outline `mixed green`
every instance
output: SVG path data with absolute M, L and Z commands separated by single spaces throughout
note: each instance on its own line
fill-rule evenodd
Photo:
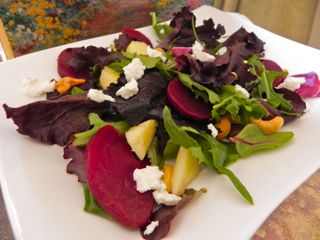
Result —
M 67 172 L 78 175 L 79 182 L 83 185 L 85 200 L 85 211 L 110 219 L 114 219 L 129 227 L 135 226 L 131 220 L 126 219 L 123 223 L 115 211 L 108 211 L 109 194 L 97 193 L 94 188 L 101 183 L 92 183 L 92 179 L 103 179 L 105 173 L 99 169 L 92 173 L 96 168 L 96 159 L 92 160 L 97 144 L 104 144 L 97 139 L 104 139 L 103 132 L 110 134 L 105 140 L 113 146 L 107 149 L 112 157 L 118 155 L 112 151 L 123 149 L 121 156 L 136 159 L 133 165 L 139 168 L 148 165 L 157 166 L 161 169 L 168 167 L 168 160 L 176 159 L 182 149 L 190 155 L 197 167 L 187 184 L 196 176 L 201 166 L 205 166 L 220 174 L 227 176 L 238 192 L 250 203 L 254 203 L 253 197 L 241 181 L 227 166 L 257 151 L 281 147 L 293 138 L 293 133 L 279 131 L 283 125 L 301 116 L 307 109 L 302 97 L 314 97 L 319 95 L 320 85 L 316 73 L 311 73 L 297 76 L 306 78 L 306 83 L 294 91 L 284 88 L 276 88 L 289 74 L 271 60 L 262 59 L 264 52 L 264 44 L 256 35 L 241 28 L 227 38 L 224 37 L 225 29 L 221 24 L 215 25 L 212 19 L 205 20 L 202 25 L 196 25 L 196 17 L 185 7 L 175 15 L 169 25 L 160 23 L 155 14 L 151 13 L 153 27 L 159 38 L 158 45 L 154 47 L 148 38 L 136 30 L 125 29 L 109 48 L 87 47 L 69 48 L 60 53 L 58 60 L 58 72 L 62 78 L 69 77 L 79 79 L 85 79 L 85 83 L 74 85 L 62 93 L 57 90 L 47 95 L 47 99 L 16 108 L 12 108 L 4 104 L 5 111 L 18 127 L 18 132 L 48 144 L 56 144 L 64 147 L 64 158 L 71 159 L 67 167 Z M 151 204 L 149 214 L 144 222 L 136 226 L 141 228 L 141 235 L 147 239 L 160 239 L 167 234 L 171 221 L 180 209 L 196 194 L 203 191 L 190 190 L 183 187 L 182 200 L 175 206 L 155 205 L 150 193 L 144 193 L 143 200 Z M 138 80 L 138 92 L 126 99 L 116 93 L 130 81 L 126 77 L 125 68 L 137 58 L 145 67 L 143 76 Z M 88 89 L 98 89 L 115 100 L 97 102 L 87 97 Z M 136 150 L 132 132 L 138 132 L 139 138 L 150 139 L 141 158 Z M 200 54 L 210 55 L 212 60 L 202 61 L 197 58 L 194 47 L 196 41 L 203 47 Z M 145 234 L 144 230 L 148 223 L 156 220 L 160 225 L 150 234 Z M 157 50 L 163 57 L 150 56 L 147 49 Z M 127 153 L 126 144 L 132 148 Z

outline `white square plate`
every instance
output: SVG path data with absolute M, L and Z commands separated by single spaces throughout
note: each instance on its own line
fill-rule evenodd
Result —
M 171 230 L 166 239 L 184 240 L 199 239 L 249 239 L 259 226 L 266 218 L 294 189 L 320 167 L 319 135 L 320 131 L 320 99 L 310 101 L 310 110 L 301 118 L 285 127 L 285 130 L 292 130 L 295 134 L 294 141 L 280 149 L 253 155 L 232 165 L 231 168 L 247 187 L 254 198 L 256 204 L 252 207 L 240 196 L 227 179 L 208 170 L 203 170 L 192 185 L 197 188 L 206 187 L 208 192 L 193 201 L 179 213 L 172 224 Z M 15 235 L 18 240 L 67 240 L 110 239 L 114 240 L 141 239 L 138 231 L 130 231 L 117 224 L 86 213 L 82 210 L 84 202 L 82 188 L 73 175 L 66 174 L 65 170 L 67 161 L 62 158 L 62 148 L 55 146 L 48 146 L 16 133 L 12 120 L 6 120 L 4 111 L 0 109 L 0 178 L 6 204 Z M 204 6 L 194 11 L 199 24 L 204 19 L 212 17 L 215 23 L 223 23 L 229 35 L 243 25 L 249 31 L 254 31 L 266 44 L 266 57 L 275 60 L 292 74 L 313 71 L 320 73 L 320 51 L 294 42 L 274 34 L 254 25 L 239 15 L 225 13 L 208 6 Z M 34 101 L 23 96 L 21 92 L 21 79 L 25 76 L 30 76 L 45 80 L 58 77 L 56 70 L 56 58 L 64 48 L 87 45 L 106 46 L 118 35 L 114 34 L 41 51 L 0 64 L 1 84 L 0 93 L 0 104 L 6 103 L 10 106 L 19 106 Z M 156 38 L 150 26 L 140 29 L 155 42 Z

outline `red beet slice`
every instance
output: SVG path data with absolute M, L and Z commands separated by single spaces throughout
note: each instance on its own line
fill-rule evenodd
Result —
M 181 115 L 194 120 L 208 120 L 211 116 L 211 106 L 203 101 L 203 100 L 199 98 L 197 99 L 191 91 L 181 83 L 179 79 L 173 79 L 169 84 L 167 88 L 167 96 L 174 109 L 178 111 Z
M 136 30 L 132 29 L 125 29 L 121 32 L 127 34 L 129 37 L 135 40 L 144 42 L 150 46 L 152 47 L 152 44 L 148 37 L 147 37 L 142 33 Z
M 178 57 L 187 53 L 191 53 L 192 52 L 192 48 L 190 47 L 174 47 L 169 50 L 172 52 L 173 56 Z
M 75 71 L 73 67 L 68 64 L 68 63 L 71 59 L 77 52 L 79 48 L 68 48 L 64 50 L 59 54 L 57 62 L 58 62 L 58 72 L 61 77 L 73 76 L 75 73 Z
M 275 61 L 267 59 L 260 59 L 260 60 L 264 65 L 266 69 L 266 70 L 271 71 L 273 71 L 282 72 L 283 70 Z M 273 87 L 275 87 L 282 83 L 286 77 L 278 77 L 273 83 Z
M 144 168 L 147 164 L 139 160 L 132 151 L 126 140 L 125 136 L 111 126 L 105 126 L 96 133 L 87 146 L 85 155 L 86 161 L 87 180 L 90 190 L 102 209 L 109 213 L 112 217 L 124 226 L 130 228 L 138 228 L 145 225 L 148 221 L 152 213 L 154 202 L 151 192 L 140 193 L 136 189 L 136 184 L 133 178 L 133 173 L 136 168 Z

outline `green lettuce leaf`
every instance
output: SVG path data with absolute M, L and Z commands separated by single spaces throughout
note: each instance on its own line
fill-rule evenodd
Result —
M 253 124 L 249 124 L 243 128 L 241 132 L 236 136 L 230 139 L 236 143 L 236 148 L 238 153 L 243 157 L 247 156 L 254 152 L 267 149 L 271 149 L 275 148 L 280 147 L 288 142 L 293 138 L 294 134 L 291 132 L 278 132 L 271 135 L 266 135 L 261 131 L 259 127 Z
M 152 26 L 153 28 L 160 40 L 162 40 L 168 36 L 171 32 L 172 31 L 172 27 L 169 25 L 162 23 L 161 24 L 158 22 L 161 22 L 161 19 L 157 18 L 156 13 L 154 12 L 150 12 L 150 14 L 152 21 Z
M 175 62 L 170 60 L 171 61 L 164 62 L 158 57 L 150 57 L 150 56 L 133 53 L 124 52 L 122 53 L 126 58 L 116 62 L 114 62 L 108 65 L 111 68 L 116 71 L 120 73 L 123 73 L 123 68 L 129 64 L 132 60 L 134 58 L 139 58 L 143 64 L 146 68 L 146 69 L 150 69 L 155 68 L 163 74 L 169 78 L 173 78 L 172 77 L 175 72 L 175 68 L 176 64 Z
M 159 152 L 159 142 L 157 137 L 154 137 L 152 142 L 148 149 L 147 154 L 148 157 L 152 166 L 158 166 L 161 170 L 162 168 L 164 163 L 164 159 Z
M 290 102 L 283 97 L 283 94 L 276 93 L 273 87 L 273 83 L 277 77 L 287 76 L 288 72 L 279 72 L 267 71 L 262 62 L 260 61 L 259 60 L 257 55 L 253 55 L 252 57 L 248 59 L 248 64 L 250 64 L 251 65 L 250 72 L 257 77 L 257 79 L 259 83 L 257 87 L 258 94 L 261 99 L 266 99 L 270 105 L 276 108 L 279 107 L 283 110 L 286 111 L 290 112 L 292 108 L 292 106 Z
M 109 67 L 115 71 L 121 73 L 119 74 L 123 73 L 123 68 L 129 64 L 131 63 L 131 59 L 124 58 L 124 59 L 119 60 L 121 61 L 114 62 L 109 64 L 108 67 Z
M 220 98 L 220 102 L 214 105 L 211 113 L 214 118 L 218 121 L 220 120 L 220 116 L 224 115 L 228 113 L 234 120 L 240 116 L 241 121 L 243 124 L 247 124 L 250 117 L 257 119 L 261 118 L 268 115 L 267 110 L 262 106 L 258 104 L 256 98 L 247 98 L 240 92 L 236 92 L 235 86 L 231 85 L 226 85 L 221 88 L 222 92 L 219 96 Z
M 101 217 L 105 218 L 109 220 L 113 220 L 111 216 L 100 207 L 94 198 L 88 187 L 88 185 L 84 183 L 83 185 L 83 189 L 85 200 L 84 211 L 85 211 L 92 214 L 97 215 Z
M 196 96 L 197 97 L 201 97 L 205 102 L 209 102 L 208 101 L 212 104 L 214 104 L 220 101 L 219 96 L 218 94 L 211 90 L 198 83 L 197 83 L 191 79 L 189 75 L 180 72 L 176 72 L 182 84 L 191 90 Z
M 90 113 L 88 117 L 89 117 L 89 121 L 91 126 L 93 126 L 91 129 L 84 132 L 78 133 L 74 135 L 75 138 L 73 142 L 73 145 L 78 146 L 85 146 L 90 140 L 93 135 L 99 130 L 103 127 L 107 125 L 111 125 L 112 126 L 118 130 L 123 133 L 127 131 L 128 130 L 130 126 L 127 122 L 123 121 L 113 122 L 106 122 L 101 119 L 98 114 L 94 113 Z

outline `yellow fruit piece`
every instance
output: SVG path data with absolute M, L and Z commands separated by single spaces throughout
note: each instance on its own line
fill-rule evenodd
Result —
M 162 169 L 164 174 L 163 179 L 164 183 L 166 184 L 166 188 L 167 192 L 171 193 L 172 187 L 172 183 L 171 185 L 172 180 L 173 170 L 173 166 L 169 164 L 164 164 L 163 169 Z
M 115 83 L 115 84 L 117 83 L 119 78 L 120 78 L 120 73 L 115 71 L 109 67 L 107 66 L 105 66 L 102 70 L 100 75 L 99 82 L 102 89 L 105 90 L 109 87 L 110 84 Z
M 147 47 L 148 45 L 146 43 L 138 41 L 131 41 L 129 45 L 127 47 L 126 52 L 134 54 L 135 53 L 145 55 L 147 55 Z
M 172 193 L 176 195 L 182 195 L 184 192 L 187 186 L 196 176 L 199 172 L 200 171 L 200 167 L 198 161 L 195 157 L 192 156 L 191 151 L 183 147 L 180 147 L 177 156 L 175 165 L 173 170 L 172 183 Z
M 157 126 L 158 125 L 156 120 L 151 119 L 141 123 L 139 125 L 131 127 L 125 134 L 127 141 L 131 148 L 133 152 L 137 155 L 140 160 L 143 160 L 152 141 L 155 135 Z

